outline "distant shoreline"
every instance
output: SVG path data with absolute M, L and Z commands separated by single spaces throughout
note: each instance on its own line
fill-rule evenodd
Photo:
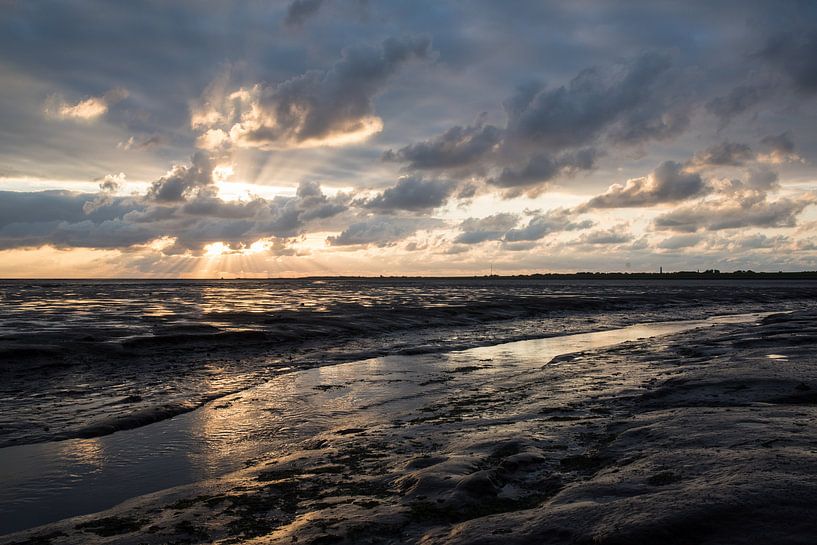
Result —
M 462 280 L 485 279 L 503 280 L 510 279 L 556 279 L 560 280 L 581 279 L 605 280 L 609 279 L 658 280 L 736 280 L 754 279 L 759 280 L 817 280 L 817 271 L 779 272 L 758 272 L 750 270 L 741 270 L 729 272 L 709 271 L 691 271 L 657 272 L 594 272 L 586 271 L 571 273 L 553 273 L 469 275 L 450 276 L 394 275 L 361 276 L 351 275 L 323 276 L 279 277 L 173 278 L 149 277 L 104 277 L 100 278 L 88 277 L 58 278 L 0 278 L 0 282 L 9 281 L 49 282 L 70 281 L 158 281 L 200 282 L 223 281 L 285 281 L 308 280 Z

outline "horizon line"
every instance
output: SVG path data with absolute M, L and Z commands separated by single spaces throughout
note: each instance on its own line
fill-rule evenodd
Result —
M 817 270 L 783 271 L 759 271 L 738 269 L 733 271 L 708 270 L 704 271 L 691 271 L 687 270 L 655 272 L 591 271 L 503 274 L 497 273 L 464 275 L 409 275 L 391 274 L 369 275 L 316 275 L 294 276 L 258 276 L 204 277 L 193 278 L 148 276 L 120 277 L 115 276 L 105 277 L 0 277 L 0 281 L 127 281 L 131 280 L 150 281 L 193 281 L 282 280 L 333 279 L 451 279 L 500 278 L 505 279 L 547 277 L 578 277 L 633 276 L 662 278 L 675 276 L 700 277 L 792 276 L 801 275 L 817 277 Z

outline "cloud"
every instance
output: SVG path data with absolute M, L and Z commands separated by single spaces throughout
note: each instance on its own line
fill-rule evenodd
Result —
M 152 238 L 151 228 L 135 225 L 125 225 L 121 218 L 131 211 L 142 207 L 128 198 L 116 197 L 95 204 L 98 195 L 77 193 L 66 191 L 43 191 L 39 192 L 0 192 L 0 248 L 37 247 L 47 244 L 63 247 L 85 247 L 110 248 L 142 243 Z
M 198 190 L 213 186 L 212 167 L 209 156 L 203 153 L 199 152 L 194 155 L 190 166 L 176 165 L 164 176 L 152 184 L 147 194 L 149 199 L 161 202 L 176 202 L 184 200 Z
M 760 168 L 755 168 L 748 171 L 748 177 L 745 186 L 751 189 L 759 190 L 764 192 L 779 189 L 778 177 L 777 173 L 765 167 Z
M 596 140 L 606 131 L 610 131 L 610 136 L 619 141 L 638 142 L 674 132 L 687 121 L 673 118 L 663 104 L 657 104 L 654 86 L 669 69 L 672 64 L 668 56 L 656 53 L 646 53 L 629 62 L 606 69 L 596 67 L 583 70 L 568 85 L 550 89 L 531 85 L 520 89 L 517 93 L 505 102 L 510 140 L 536 143 L 553 152 L 576 146 L 583 146 Z
M 705 239 L 703 236 L 698 234 L 684 234 L 680 235 L 675 235 L 664 239 L 659 242 L 657 246 L 658 248 L 668 250 L 676 250 L 695 246 Z
M 572 152 L 567 152 L 555 157 L 543 154 L 538 154 L 531 157 L 525 165 L 520 168 L 504 167 L 498 176 L 489 178 L 487 182 L 492 185 L 504 188 L 527 188 L 533 186 L 540 186 L 544 183 L 560 176 L 571 176 L 580 171 L 592 170 L 595 166 L 597 158 L 602 154 L 594 148 L 587 148 Z
M 687 168 L 702 170 L 726 166 L 736 167 L 754 163 L 755 164 L 777 165 L 789 162 L 803 162 L 802 158 L 794 152 L 795 145 L 788 131 L 781 134 L 766 136 L 759 142 L 763 151 L 757 153 L 753 151 L 751 147 L 745 144 L 726 141 L 712 146 L 695 154 L 687 164 Z
M 387 211 L 405 210 L 410 211 L 426 211 L 443 206 L 456 188 L 456 182 L 439 180 L 425 180 L 418 178 L 406 177 L 399 180 L 395 186 L 388 188 L 378 195 L 370 199 L 358 203 L 365 208 Z
M 78 223 L 89 219 L 96 222 L 113 219 L 122 215 L 133 209 L 135 205 L 130 204 L 130 199 L 122 198 L 113 199 L 109 206 L 96 208 L 87 213 L 85 204 L 93 201 L 97 194 L 85 193 L 78 193 L 61 190 L 48 190 L 50 191 L 31 192 L 0 191 L 0 229 L 17 224 L 42 223 Z
M 343 212 L 348 209 L 347 201 L 348 197 L 341 193 L 337 194 L 334 198 L 330 198 L 323 193 L 319 183 L 315 181 L 302 181 L 297 188 L 295 202 L 299 211 L 298 218 L 302 221 L 309 221 L 315 219 L 323 219 L 332 217 Z
M 619 208 L 652 206 L 664 203 L 674 203 L 705 194 L 710 190 L 698 173 L 686 171 L 682 164 L 672 161 L 665 161 L 649 175 L 645 177 L 628 180 L 625 185 L 617 184 L 612 185 L 604 194 L 594 197 L 583 206 L 584 209 L 601 208 Z
M 115 175 L 107 175 L 100 181 L 99 186 L 100 191 L 93 201 L 85 202 L 83 206 L 83 212 L 88 215 L 95 210 L 104 206 L 108 206 L 112 203 L 114 194 L 121 189 L 125 181 L 126 177 L 124 173 L 120 173 Z
M 455 238 L 454 242 L 458 244 L 476 244 L 491 240 L 499 240 L 503 238 L 506 233 L 517 225 L 519 221 L 519 215 L 508 213 L 499 213 L 483 218 L 469 218 L 463 221 L 458 228 L 463 232 Z
M 533 241 L 521 242 L 508 242 L 507 240 L 502 242 L 501 249 L 505 251 L 518 252 L 528 251 L 532 250 L 537 247 L 537 243 Z
M 778 236 L 770 237 L 762 233 L 758 233 L 756 234 L 739 238 L 736 242 L 739 247 L 746 249 L 753 249 L 776 248 L 790 242 L 790 238 L 782 235 Z
M 316 225 L 347 210 L 348 197 L 341 193 L 329 198 L 316 182 L 306 181 L 300 184 L 294 197 L 256 198 L 242 201 L 225 201 L 217 197 L 213 186 L 211 162 L 205 155 L 197 154 L 190 165 L 175 165 L 166 176 L 153 183 L 144 196 L 116 196 L 125 175 L 108 176 L 100 181 L 100 193 L 79 193 L 64 191 L 24 192 L 0 192 L 0 248 L 36 247 L 51 245 L 59 247 L 122 248 L 147 244 L 161 238 L 174 239 L 174 244 L 161 251 L 168 253 L 200 252 L 205 245 L 218 242 L 233 248 L 244 248 L 259 240 L 275 238 L 284 239 L 302 234 L 308 225 Z
M 594 169 L 598 158 L 606 153 L 597 147 L 600 142 L 628 146 L 676 135 L 687 127 L 689 104 L 665 90 L 671 80 L 668 76 L 672 64 L 669 56 L 652 52 L 642 54 L 631 61 L 583 70 L 567 84 L 559 87 L 547 87 L 538 83 L 523 84 L 503 104 L 507 120 L 503 128 L 483 122 L 484 115 L 473 125 L 452 127 L 436 137 L 383 153 L 384 160 L 403 163 L 406 170 L 447 170 L 455 173 L 480 175 L 490 185 L 510 189 L 505 197 L 517 196 L 522 188 L 531 195 L 538 193 L 550 180 Z
M 747 111 L 760 102 L 767 96 L 768 92 L 764 87 L 753 85 L 740 85 L 733 88 L 728 94 L 716 97 L 707 102 L 705 106 L 707 111 L 717 117 L 720 121 L 722 128 L 743 112 Z
M 788 78 L 796 90 L 802 93 L 811 94 L 817 92 L 817 32 L 812 28 L 808 30 L 800 30 L 788 29 L 770 37 L 759 56 L 776 67 Z
M 537 213 L 533 215 L 525 227 L 511 229 L 506 232 L 503 239 L 508 242 L 531 241 L 538 240 L 551 233 L 587 229 L 596 224 L 591 220 L 574 221 L 574 213 L 568 209 L 558 208 L 542 213 Z
M 804 162 L 802 158 L 795 152 L 795 144 L 789 132 L 784 132 L 777 135 L 770 135 L 765 137 L 761 140 L 761 144 L 766 152 L 759 154 L 758 161 L 777 165 L 789 162 Z
M 595 223 L 591 220 L 577 220 L 573 211 L 561 207 L 544 212 L 536 211 L 525 211 L 530 217 L 527 224 L 521 227 L 517 227 L 521 218 L 517 215 L 510 213 L 500 213 L 482 218 L 468 218 L 459 225 L 461 232 L 453 241 L 457 244 L 473 245 L 492 240 L 502 241 L 504 248 L 519 251 L 530 242 L 539 240 L 552 233 L 581 230 L 591 228 Z
M 332 246 L 376 245 L 380 247 L 389 246 L 414 234 L 419 230 L 438 226 L 440 222 L 435 220 L 415 218 L 398 218 L 391 216 L 382 217 L 376 216 L 350 225 L 338 235 L 327 238 L 327 243 Z
M 795 198 L 780 198 L 771 202 L 764 191 L 748 190 L 733 196 L 725 196 L 680 207 L 657 217 L 654 221 L 654 228 L 658 230 L 668 230 L 684 232 L 695 232 L 699 230 L 714 231 L 750 227 L 796 227 L 796 217 L 808 206 L 815 202 L 814 194 L 805 194 Z
M 293 0 L 288 7 L 285 22 L 286 26 L 300 26 L 309 18 L 318 12 L 325 0 Z
M 204 131 L 197 143 L 208 150 L 224 146 L 226 142 L 239 147 L 270 149 L 299 147 L 344 145 L 361 141 L 382 130 L 383 122 L 374 112 L 373 99 L 385 86 L 389 78 L 411 59 L 428 59 L 432 53 L 430 39 L 421 37 L 408 37 L 401 39 L 389 38 L 383 42 L 381 48 L 359 47 L 343 49 L 341 59 L 326 71 L 312 70 L 275 85 L 257 84 L 248 88 L 243 87 L 221 97 L 220 86 L 210 87 L 209 92 L 193 110 L 191 116 L 192 127 Z
M 428 140 L 403 147 L 397 151 L 389 150 L 383 154 L 383 160 L 407 163 L 407 168 L 415 170 L 442 169 L 447 169 L 471 165 L 479 160 L 494 149 L 501 141 L 503 134 L 502 130 L 492 125 L 485 125 L 481 121 L 471 126 L 456 126 L 449 129 L 439 136 Z
M 89 97 L 74 103 L 67 102 L 58 95 L 52 95 L 46 101 L 44 108 L 45 114 L 49 117 L 57 119 L 68 119 L 88 121 L 98 118 L 107 113 L 110 106 L 128 97 L 129 95 L 128 90 L 121 88 L 115 88 L 98 97 Z
M 605 229 L 596 230 L 582 235 L 576 242 L 581 244 L 600 245 L 622 244 L 631 241 L 634 237 L 626 230 L 626 226 L 621 225 Z
M 104 245 L 128 249 L 159 236 L 175 240 L 164 252 L 194 253 L 214 241 L 236 250 L 266 236 L 283 252 L 289 247 L 312 247 L 316 233 L 340 236 L 352 224 L 366 224 L 371 246 L 392 244 L 388 220 L 409 231 L 408 222 L 438 215 L 448 221 L 422 255 L 423 270 L 468 273 L 489 254 L 509 253 L 502 270 L 532 271 L 539 267 L 614 267 L 627 260 L 650 269 L 660 240 L 677 235 L 701 235 L 705 240 L 689 250 L 712 260 L 741 257 L 737 236 L 760 230 L 770 239 L 781 233 L 814 238 L 804 224 L 814 208 L 786 219 L 786 199 L 799 206 L 798 188 L 809 184 L 817 145 L 808 121 L 814 112 L 814 7 L 751 2 L 685 7 L 682 14 L 672 2 L 651 3 L 650 8 L 591 0 L 581 9 L 567 9 L 565 2 L 521 2 L 511 10 L 492 3 L 433 2 L 413 10 L 394 2 L 371 3 L 363 14 L 357 0 L 289 0 L 276 4 L 253 2 L 232 6 L 124 2 L 103 11 L 95 3 L 15 2 L 0 22 L 0 119 L 0 159 L 3 188 L 25 189 L 27 196 L 1 197 L 12 204 L 3 208 L 2 245 Z M 624 220 L 648 248 L 616 253 L 616 245 L 586 244 Z M 338 271 L 362 271 L 371 266 L 339 245 L 320 250 Z M 721 220 L 755 222 L 775 204 L 783 208 L 766 223 L 803 228 L 747 227 L 708 233 Z M 224 184 L 207 165 L 167 159 L 188 158 L 195 149 L 210 151 L 210 167 L 231 163 L 237 172 Z M 456 228 L 463 218 L 480 218 L 501 212 L 518 216 L 512 227 L 473 224 L 471 232 Z M 396 32 L 433 37 L 434 48 L 413 48 L 414 38 L 396 40 L 403 55 L 392 55 L 383 40 Z M 423 246 L 423 233 L 383 252 L 380 267 L 415 267 L 397 254 L 411 242 Z M 497 202 L 497 197 L 532 196 L 562 184 L 558 194 L 537 197 L 534 213 L 520 200 Z M 622 186 L 594 203 L 558 213 L 550 209 L 587 201 L 618 181 Z M 280 197 L 225 199 L 227 190 L 273 193 L 286 186 Z M 650 171 L 669 159 L 681 165 L 668 182 Z M 108 174 L 127 173 L 127 187 L 95 187 Z M 793 245 L 772 247 L 782 266 L 795 260 Z M 45 187 L 90 187 L 89 193 L 39 194 Z M 651 222 L 656 216 L 696 231 L 660 230 Z M 104 91 L 122 87 L 131 92 L 123 102 Z M 495 241 L 479 244 L 452 243 L 457 236 Z M 359 226 L 339 241 L 367 238 Z M 289 272 L 317 267 L 301 260 Z M 136 186 L 150 188 L 135 196 L 123 194 Z M 634 211 L 630 206 L 655 206 L 661 209 Z M 457 259 L 440 252 L 467 251 Z M 690 218 L 690 211 L 714 216 Z M 679 216 L 664 218 L 678 206 Z
M 745 144 L 729 142 L 727 141 L 712 146 L 694 155 L 691 164 L 696 167 L 700 168 L 704 168 L 724 166 L 740 166 L 754 159 L 754 154 L 751 148 Z
M 162 144 L 163 140 L 159 135 L 153 135 L 151 136 L 139 139 L 133 136 L 131 136 L 125 141 L 117 143 L 117 148 L 124 150 L 136 150 L 149 149 Z

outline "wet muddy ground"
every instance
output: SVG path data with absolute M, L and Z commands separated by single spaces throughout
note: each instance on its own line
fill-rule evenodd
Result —
M 816 330 L 815 312 L 768 316 L 753 323 L 717 325 L 553 357 L 542 357 L 523 342 L 458 353 L 414 357 L 428 359 L 423 385 L 399 376 L 400 366 L 376 361 L 367 380 L 338 366 L 323 369 L 319 379 L 296 385 L 300 401 L 285 410 L 302 415 L 295 427 L 310 434 L 291 434 L 284 420 L 264 440 L 275 447 L 264 453 L 239 453 L 243 435 L 233 429 L 233 440 L 245 467 L 223 476 L 137 498 L 107 512 L 70 519 L 3 539 L 3 543 L 482 543 L 796 543 L 809 543 L 817 527 L 812 508 L 817 497 L 817 435 L 813 425 L 817 401 Z M 250 407 L 265 413 L 264 389 L 223 399 L 224 407 L 209 413 L 254 420 Z M 384 395 L 406 379 L 403 398 Z M 316 411 L 317 398 L 325 403 Z

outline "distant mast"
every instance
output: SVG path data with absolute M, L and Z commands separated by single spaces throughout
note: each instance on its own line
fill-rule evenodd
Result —
M 663 274 L 663 268 L 661 265 L 659 268 L 659 274 Z

